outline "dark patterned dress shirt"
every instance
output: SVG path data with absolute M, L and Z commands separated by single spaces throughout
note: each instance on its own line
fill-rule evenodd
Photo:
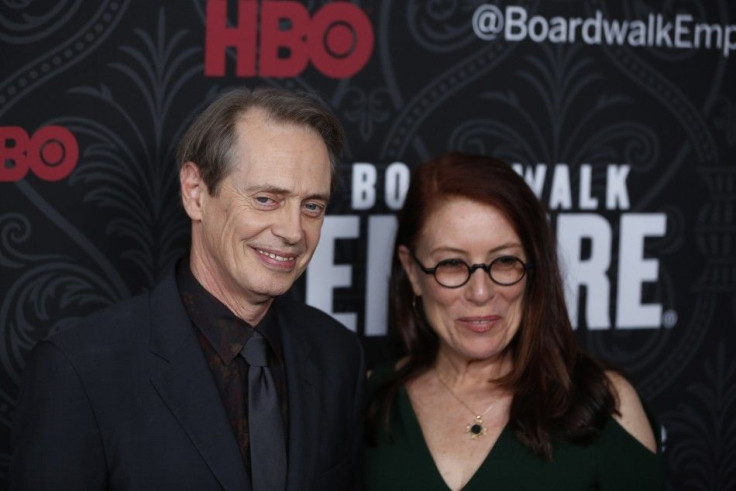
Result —
M 248 425 L 248 366 L 244 359 L 238 355 L 243 347 L 252 335 L 254 328 L 236 316 L 223 304 L 206 290 L 196 279 L 190 269 L 188 257 L 177 264 L 176 278 L 179 291 L 212 374 L 240 449 L 242 459 L 250 475 L 251 465 Z M 271 349 L 271 368 L 276 384 L 284 423 L 285 435 L 288 435 L 286 390 L 283 353 L 281 347 L 281 333 L 274 313 L 270 309 L 262 321 L 255 327 L 266 339 Z

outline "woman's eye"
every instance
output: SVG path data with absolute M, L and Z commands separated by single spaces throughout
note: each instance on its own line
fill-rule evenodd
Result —
M 458 259 L 447 259 L 440 261 L 437 265 L 437 267 L 446 268 L 446 269 L 465 268 L 466 264 L 462 260 Z
M 522 268 L 523 264 L 521 260 L 514 256 L 502 256 L 492 261 L 492 266 L 497 270 L 501 268 L 506 269 L 515 269 Z

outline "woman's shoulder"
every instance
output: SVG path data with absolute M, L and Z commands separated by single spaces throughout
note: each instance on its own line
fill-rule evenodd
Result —
M 385 360 L 377 363 L 368 371 L 367 375 L 369 382 L 380 384 L 389 378 L 397 371 L 408 361 L 408 356 L 400 359 Z
M 618 423 L 622 427 L 632 436 L 648 449 L 653 452 L 657 452 L 657 444 L 652 426 L 640 399 L 633 385 L 622 375 L 615 371 L 607 370 L 605 374 L 609 382 L 616 401 L 616 411 L 612 416 Z
M 391 377 L 401 365 L 401 360 L 392 359 L 394 360 L 387 360 L 376 363 L 367 373 L 368 386 L 368 393 L 370 394 L 374 392 L 391 378 Z

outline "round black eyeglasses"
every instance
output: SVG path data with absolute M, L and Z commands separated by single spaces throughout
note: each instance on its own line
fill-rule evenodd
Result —
M 520 258 L 509 255 L 501 256 L 486 264 L 481 263 L 470 265 L 459 259 L 449 259 L 441 261 L 433 268 L 425 268 L 412 250 L 411 255 L 422 271 L 426 274 L 431 274 L 440 285 L 447 288 L 459 288 L 466 284 L 474 272 L 479 269 L 484 270 L 495 284 L 502 286 L 511 286 L 522 280 L 528 270 L 534 267 L 532 262 L 524 263 Z

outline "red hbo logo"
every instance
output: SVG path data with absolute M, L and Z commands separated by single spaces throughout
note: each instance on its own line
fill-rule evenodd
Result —
M 237 23 L 234 27 L 227 27 L 227 0 L 208 0 L 206 17 L 205 76 L 225 76 L 226 48 L 235 48 L 236 76 L 295 77 L 302 73 L 310 61 L 322 74 L 334 78 L 344 78 L 352 76 L 364 67 L 371 55 L 374 44 L 374 33 L 369 19 L 359 7 L 345 1 L 338 1 L 325 5 L 310 19 L 309 12 L 301 3 L 293 1 L 263 1 L 260 10 L 260 30 L 258 23 L 258 2 L 254 0 L 238 0 Z M 258 45 L 260 45 L 257 69 L 256 64 Z
M 79 153 L 78 143 L 74 135 L 66 128 L 59 126 L 48 126 L 41 128 L 30 137 L 23 128 L 10 126 L 0 127 L 0 182 L 13 182 L 21 180 L 25 177 L 29 169 L 41 179 L 48 181 L 56 181 L 66 178 L 77 165 Z

